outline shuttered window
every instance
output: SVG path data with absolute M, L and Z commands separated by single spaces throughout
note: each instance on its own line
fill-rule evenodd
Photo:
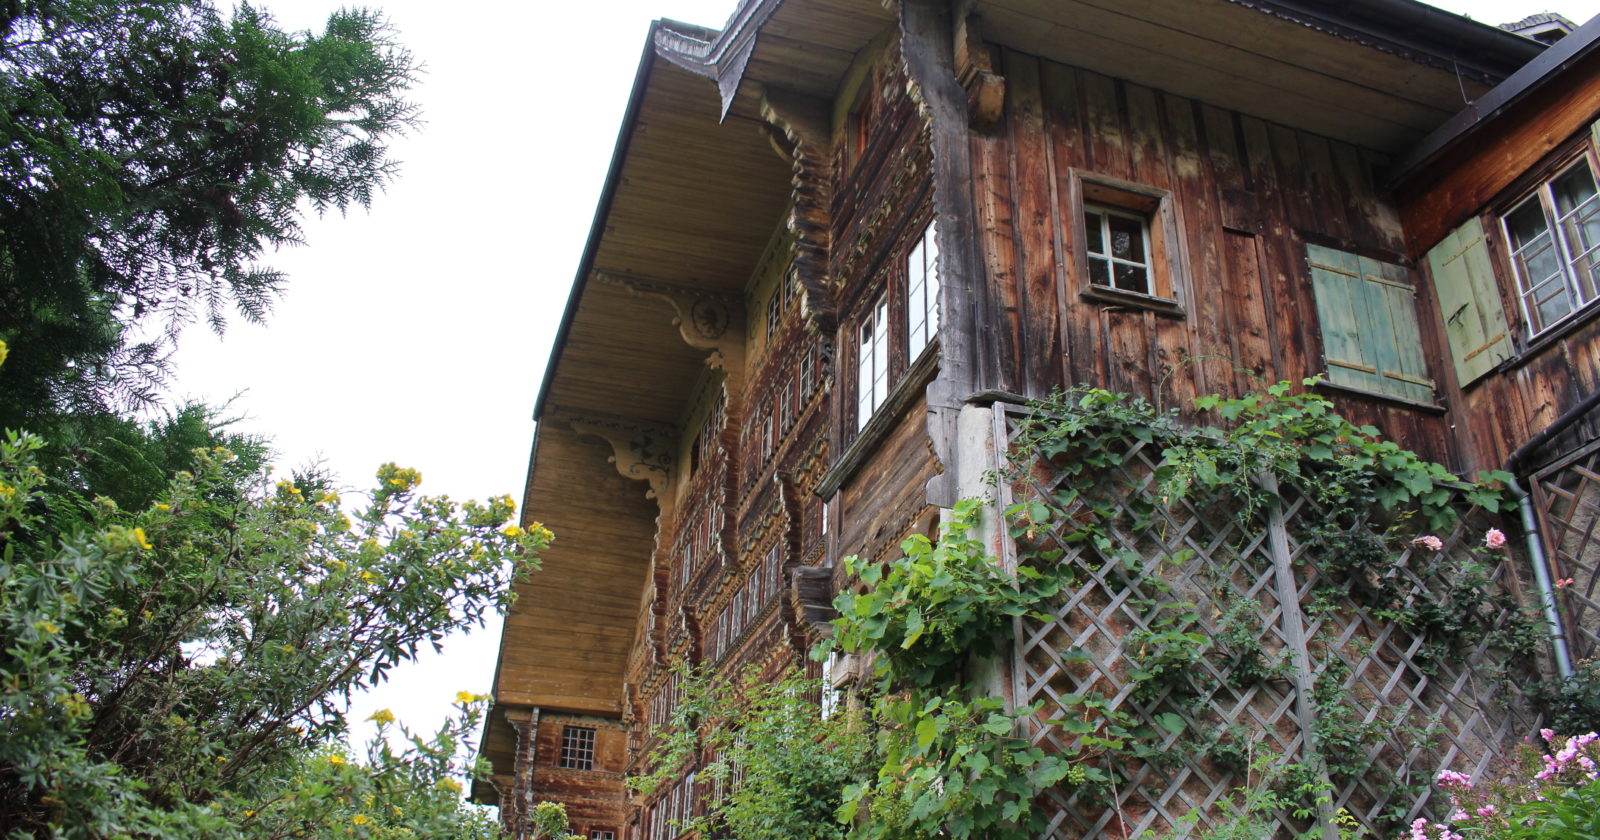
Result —
M 1467 386 L 1514 354 L 1506 315 L 1494 273 L 1485 230 L 1480 219 L 1474 218 L 1454 231 L 1430 251 L 1426 257 L 1460 388 Z
M 1327 381 L 1335 385 L 1430 404 L 1434 402 L 1434 384 L 1427 374 L 1416 316 L 1415 293 L 1408 270 L 1401 266 L 1317 245 L 1307 245 L 1307 257 L 1315 290 L 1324 348 Z

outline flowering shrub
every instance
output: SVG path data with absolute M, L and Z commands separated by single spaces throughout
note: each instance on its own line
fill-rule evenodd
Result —
M 1595 732 L 1563 739 L 1547 728 L 1540 733 L 1547 751 L 1541 754 L 1530 753 L 1512 780 L 1495 783 L 1475 783 L 1468 775 L 1448 769 L 1437 774 L 1437 785 L 1449 797 L 1450 813 L 1443 823 L 1419 817 L 1399 840 L 1527 840 L 1538 838 L 1562 838 L 1566 840 L 1600 840 L 1600 746 Z

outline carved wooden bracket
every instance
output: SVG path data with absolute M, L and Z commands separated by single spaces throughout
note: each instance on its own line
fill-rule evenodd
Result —
M 599 437 L 611 445 L 613 453 L 608 459 L 625 478 L 648 481 L 650 488 L 646 496 L 666 505 L 667 489 L 673 463 L 673 453 L 678 437 L 678 431 L 671 425 L 595 412 L 578 413 L 557 408 L 553 413 L 569 424 L 580 435 Z
M 712 369 L 725 371 L 735 376 L 742 372 L 744 343 L 742 309 L 739 296 L 712 292 L 651 279 L 605 272 L 596 270 L 592 276 L 599 282 L 620 287 L 638 296 L 658 298 L 668 303 L 674 312 L 672 323 L 678 328 L 685 343 L 694 348 L 709 351 L 706 363 Z
M 1005 80 L 998 72 L 993 47 L 983 42 L 979 16 L 971 15 L 961 19 L 956 28 L 954 55 L 957 80 L 967 91 L 969 127 L 981 133 L 988 133 L 998 126 L 1003 116 L 1005 93 Z

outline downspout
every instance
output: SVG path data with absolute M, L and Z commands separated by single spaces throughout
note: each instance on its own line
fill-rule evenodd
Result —
M 1531 496 L 1519 486 L 1514 476 L 1508 483 L 1507 488 L 1517 500 L 1521 519 L 1540 597 L 1541 605 L 1552 643 L 1558 675 L 1564 679 L 1570 676 L 1573 670 L 1562 623 L 1556 607 L 1556 593 L 1552 582 L 1532 504 Z
M 1507 459 L 1504 470 L 1513 476 L 1507 487 L 1516 498 L 1542 604 L 1542 609 L 1549 629 L 1559 676 L 1565 678 L 1573 674 L 1572 662 L 1563 627 L 1556 605 L 1556 594 L 1530 495 L 1519 485 L 1518 480 L 1524 462 L 1532 453 L 1564 431 L 1600 404 L 1600 389 L 1596 389 L 1544 429 L 1515 450 Z

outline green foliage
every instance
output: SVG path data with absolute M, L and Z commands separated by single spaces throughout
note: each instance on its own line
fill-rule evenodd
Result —
M 76 498 L 66 487 L 83 476 L 51 477 L 37 462 L 45 443 L 35 435 L 11 432 L 0 443 L 0 629 L 8 643 L 0 659 L 0 832 L 63 838 L 317 836 L 307 812 L 286 819 L 299 828 L 261 832 L 243 813 L 267 814 L 305 781 L 306 754 L 344 731 L 344 699 L 455 629 L 477 625 L 507 605 L 512 578 L 533 566 L 550 533 L 506 524 L 515 508 L 509 498 L 463 504 L 415 493 L 419 474 L 387 464 L 378 474 L 378 488 L 352 518 L 336 494 L 307 479 L 270 481 L 264 469 L 241 469 L 236 453 L 222 446 L 191 452 L 191 469 L 175 472 L 144 508 L 127 508 L 110 497 Z M 433 768 L 427 784 L 437 784 L 440 755 L 379 753 L 376 774 Z M 437 748 L 455 752 L 460 730 L 453 730 Z
M 647 794 L 676 777 L 686 764 L 704 756 L 697 780 L 724 792 L 707 800 L 707 812 L 682 830 L 710 831 L 733 840 L 843 840 L 849 830 L 835 818 L 843 805 L 846 786 L 864 777 L 871 770 L 872 737 L 860 714 L 844 710 L 825 718 L 816 698 L 825 687 L 793 673 L 778 681 L 759 681 L 753 674 L 738 682 L 713 682 L 693 668 L 679 667 L 680 700 L 670 726 L 656 734 L 661 738 L 648 759 L 651 772 L 629 779 L 631 788 Z
M 300 243 L 300 214 L 367 204 L 396 171 L 384 144 L 416 122 L 414 108 L 401 98 L 418 68 L 377 13 L 352 8 L 334 13 L 321 33 L 285 33 L 260 9 L 244 4 L 225 15 L 206 0 L 42 0 L 10 5 L 0 19 L 0 244 L 0 335 L 15 351 L 0 385 L 0 428 L 17 427 L 38 412 L 70 407 L 77 411 L 152 398 L 165 368 L 165 353 L 179 326 L 202 316 L 220 331 L 231 308 L 252 322 L 262 320 L 286 278 L 258 263 L 269 250 Z
M 873 650 L 894 651 L 891 655 L 877 657 L 874 664 L 882 687 L 889 691 L 904 684 L 923 689 L 954 683 L 969 656 L 989 656 L 1010 633 L 1011 619 L 1026 612 L 1031 604 L 1055 591 L 1054 584 L 1031 572 L 1026 592 L 1003 573 L 971 531 L 982 511 L 979 500 L 960 500 L 936 542 L 917 534 L 902 542 L 902 556 L 885 567 L 846 557 L 846 569 L 868 588 L 862 593 L 841 592 L 834 604 L 843 618 L 835 624 L 837 645 L 851 653 Z

